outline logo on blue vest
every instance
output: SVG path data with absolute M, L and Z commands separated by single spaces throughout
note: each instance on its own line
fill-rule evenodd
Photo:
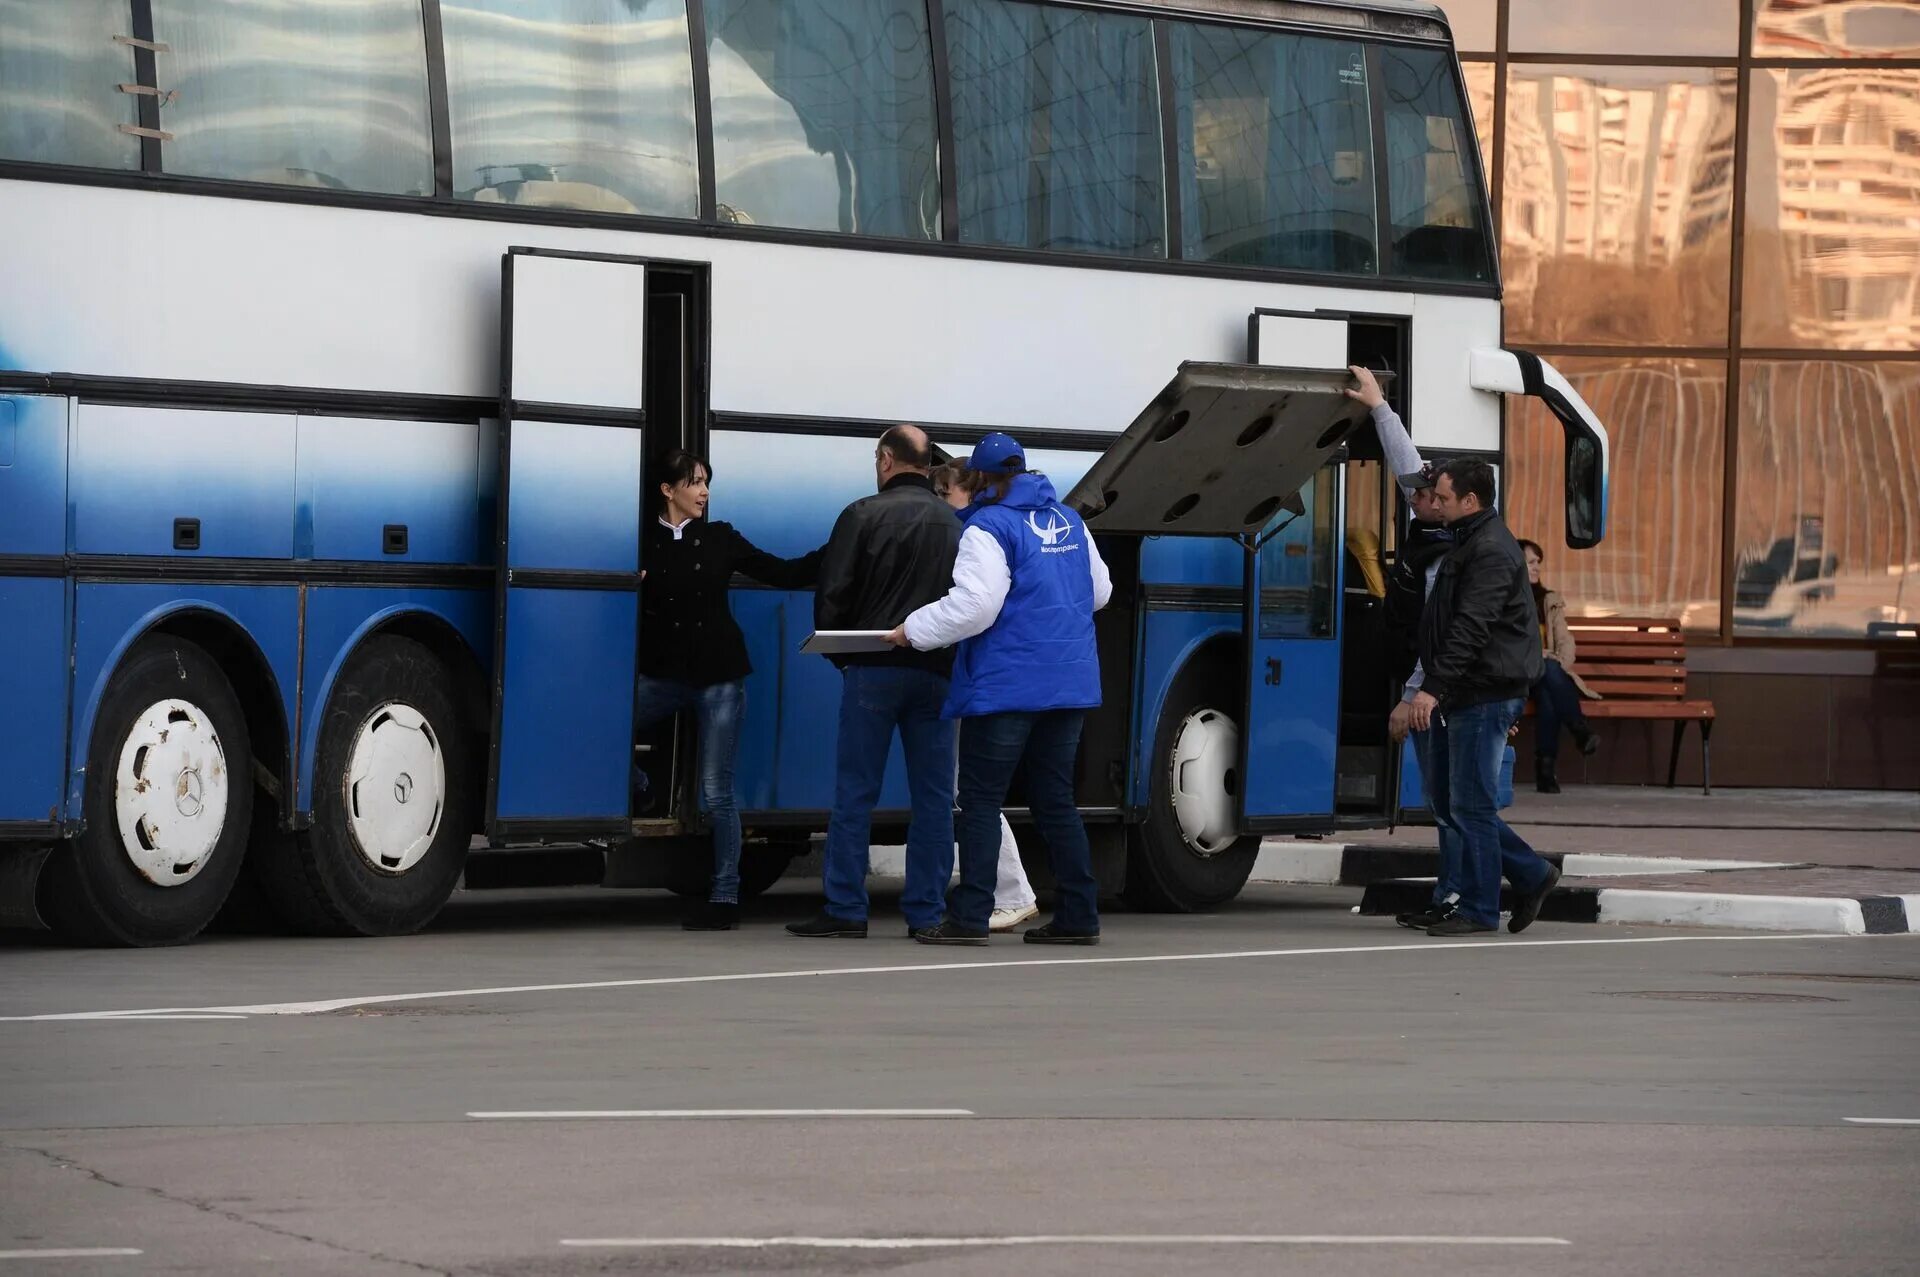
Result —
M 1048 523 L 1044 527 L 1039 524 L 1034 513 L 1030 512 L 1027 517 L 1027 526 L 1042 543 L 1043 551 L 1061 552 L 1078 548 L 1073 545 L 1058 545 L 1057 542 L 1072 531 L 1072 523 L 1062 520 L 1055 512 L 1049 511 Z

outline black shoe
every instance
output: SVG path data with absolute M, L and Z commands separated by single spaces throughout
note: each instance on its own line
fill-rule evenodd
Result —
M 1425 910 L 1419 912 L 1396 915 L 1396 921 L 1398 925 L 1417 930 L 1425 930 L 1440 923 L 1453 914 L 1454 906 L 1432 906 Z
M 1586 726 L 1572 728 L 1572 735 L 1577 747 L 1584 756 L 1593 756 L 1597 751 L 1600 744 L 1600 739 L 1599 735 Z
M 1515 934 L 1522 932 L 1536 920 L 1545 901 L 1562 877 L 1562 872 L 1560 868 L 1549 865 L 1549 873 L 1539 888 L 1515 904 L 1508 923 L 1509 932 Z
M 822 911 L 806 921 L 787 924 L 786 929 L 792 935 L 807 938 L 867 938 L 868 928 L 866 921 L 849 921 Z
M 688 931 L 723 931 L 737 929 L 739 916 L 739 905 L 735 902 L 705 902 L 688 909 L 682 920 L 682 929 Z
M 1427 929 L 1427 935 L 1443 937 L 1473 935 L 1498 931 L 1496 926 L 1477 922 L 1455 913 Z
M 1023 942 L 1031 944 L 1051 944 L 1092 946 L 1100 943 L 1100 932 L 1073 932 L 1060 929 L 1057 923 L 1051 922 L 1027 930 L 1023 934 Z
M 984 929 L 976 931 L 962 928 L 949 920 L 925 927 L 910 929 L 910 937 L 919 943 L 938 945 L 966 945 L 983 946 L 989 944 L 989 932 Z

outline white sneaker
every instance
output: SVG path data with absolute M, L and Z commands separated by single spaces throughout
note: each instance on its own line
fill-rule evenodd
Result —
M 997 908 L 990 914 L 989 927 L 990 932 L 1007 932 L 1022 923 L 1038 916 L 1038 904 L 1031 904 L 1022 908 Z

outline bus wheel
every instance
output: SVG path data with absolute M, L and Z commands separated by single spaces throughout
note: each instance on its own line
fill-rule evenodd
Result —
M 72 942 L 124 946 L 178 944 L 193 938 L 213 919 L 230 893 L 246 852 L 253 799 L 251 744 L 242 706 L 228 681 L 205 650 L 185 640 L 157 635 L 138 642 L 117 671 L 98 709 L 89 750 L 84 798 L 85 832 L 49 860 L 42 886 L 45 917 L 56 932 Z
M 1195 662 L 1182 671 L 1169 692 L 1156 729 L 1148 819 L 1131 830 L 1125 897 L 1134 907 L 1163 912 L 1190 912 L 1214 908 L 1238 895 L 1251 871 L 1261 840 L 1238 835 L 1236 814 L 1239 759 L 1239 725 L 1222 707 L 1234 700 L 1233 684 Z
M 742 901 L 754 899 L 766 891 L 784 875 L 792 859 L 807 850 L 803 841 L 797 848 L 789 842 L 771 841 L 748 841 L 743 844 L 740 865 L 740 897 Z M 688 836 L 659 840 L 674 844 L 666 853 L 672 857 L 667 886 L 677 895 L 688 898 L 705 898 L 711 885 L 712 865 L 712 842 L 708 836 Z
M 341 672 L 322 720 L 315 756 L 312 827 L 301 833 L 280 835 L 251 858 L 272 908 L 296 930 L 314 934 L 398 935 L 418 931 L 437 914 L 458 882 L 470 841 L 474 809 L 469 739 L 460 727 L 452 676 L 431 652 L 412 640 L 384 634 L 365 641 Z

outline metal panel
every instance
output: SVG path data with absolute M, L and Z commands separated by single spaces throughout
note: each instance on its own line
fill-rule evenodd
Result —
M 514 568 L 560 569 L 629 572 L 637 571 L 642 461 L 639 432 L 604 426 L 517 420 L 511 424 L 508 462 L 512 525 L 508 540 L 508 564 Z
M 59 814 L 66 743 L 68 582 L 58 579 L 0 579 L 0 665 L 0 702 L 6 705 L 6 726 L 0 733 L 0 821 L 55 821 Z
M 495 813 L 497 819 L 624 819 L 628 814 L 637 615 L 634 595 L 629 592 L 514 588 L 508 591 L 499 748 L 499 777 Z
M 516 253 L 513 268 L 513 298 L 510 337 L 512 351 L 510 397 L 518 401 L 585 405 L 638 411 L 643 407 L 644 267 L 638 263 Z
M 302 416 L 297 422 L 300 522 L 307 531 L 302 549 L 318 559 L 464 563 L 486 562 L 492 527 L 482 533 L 479 522 L 479 460 L 483 438 L 491 445 L 492 434 L 471 423 Z M 382 530 L 395 525 L 408 529 L 405 553 L 388 553 Z
M 60 555 L 65 549 L 67 485 L 67 399 L 35 396 L 0 396 L 0 554 Z

